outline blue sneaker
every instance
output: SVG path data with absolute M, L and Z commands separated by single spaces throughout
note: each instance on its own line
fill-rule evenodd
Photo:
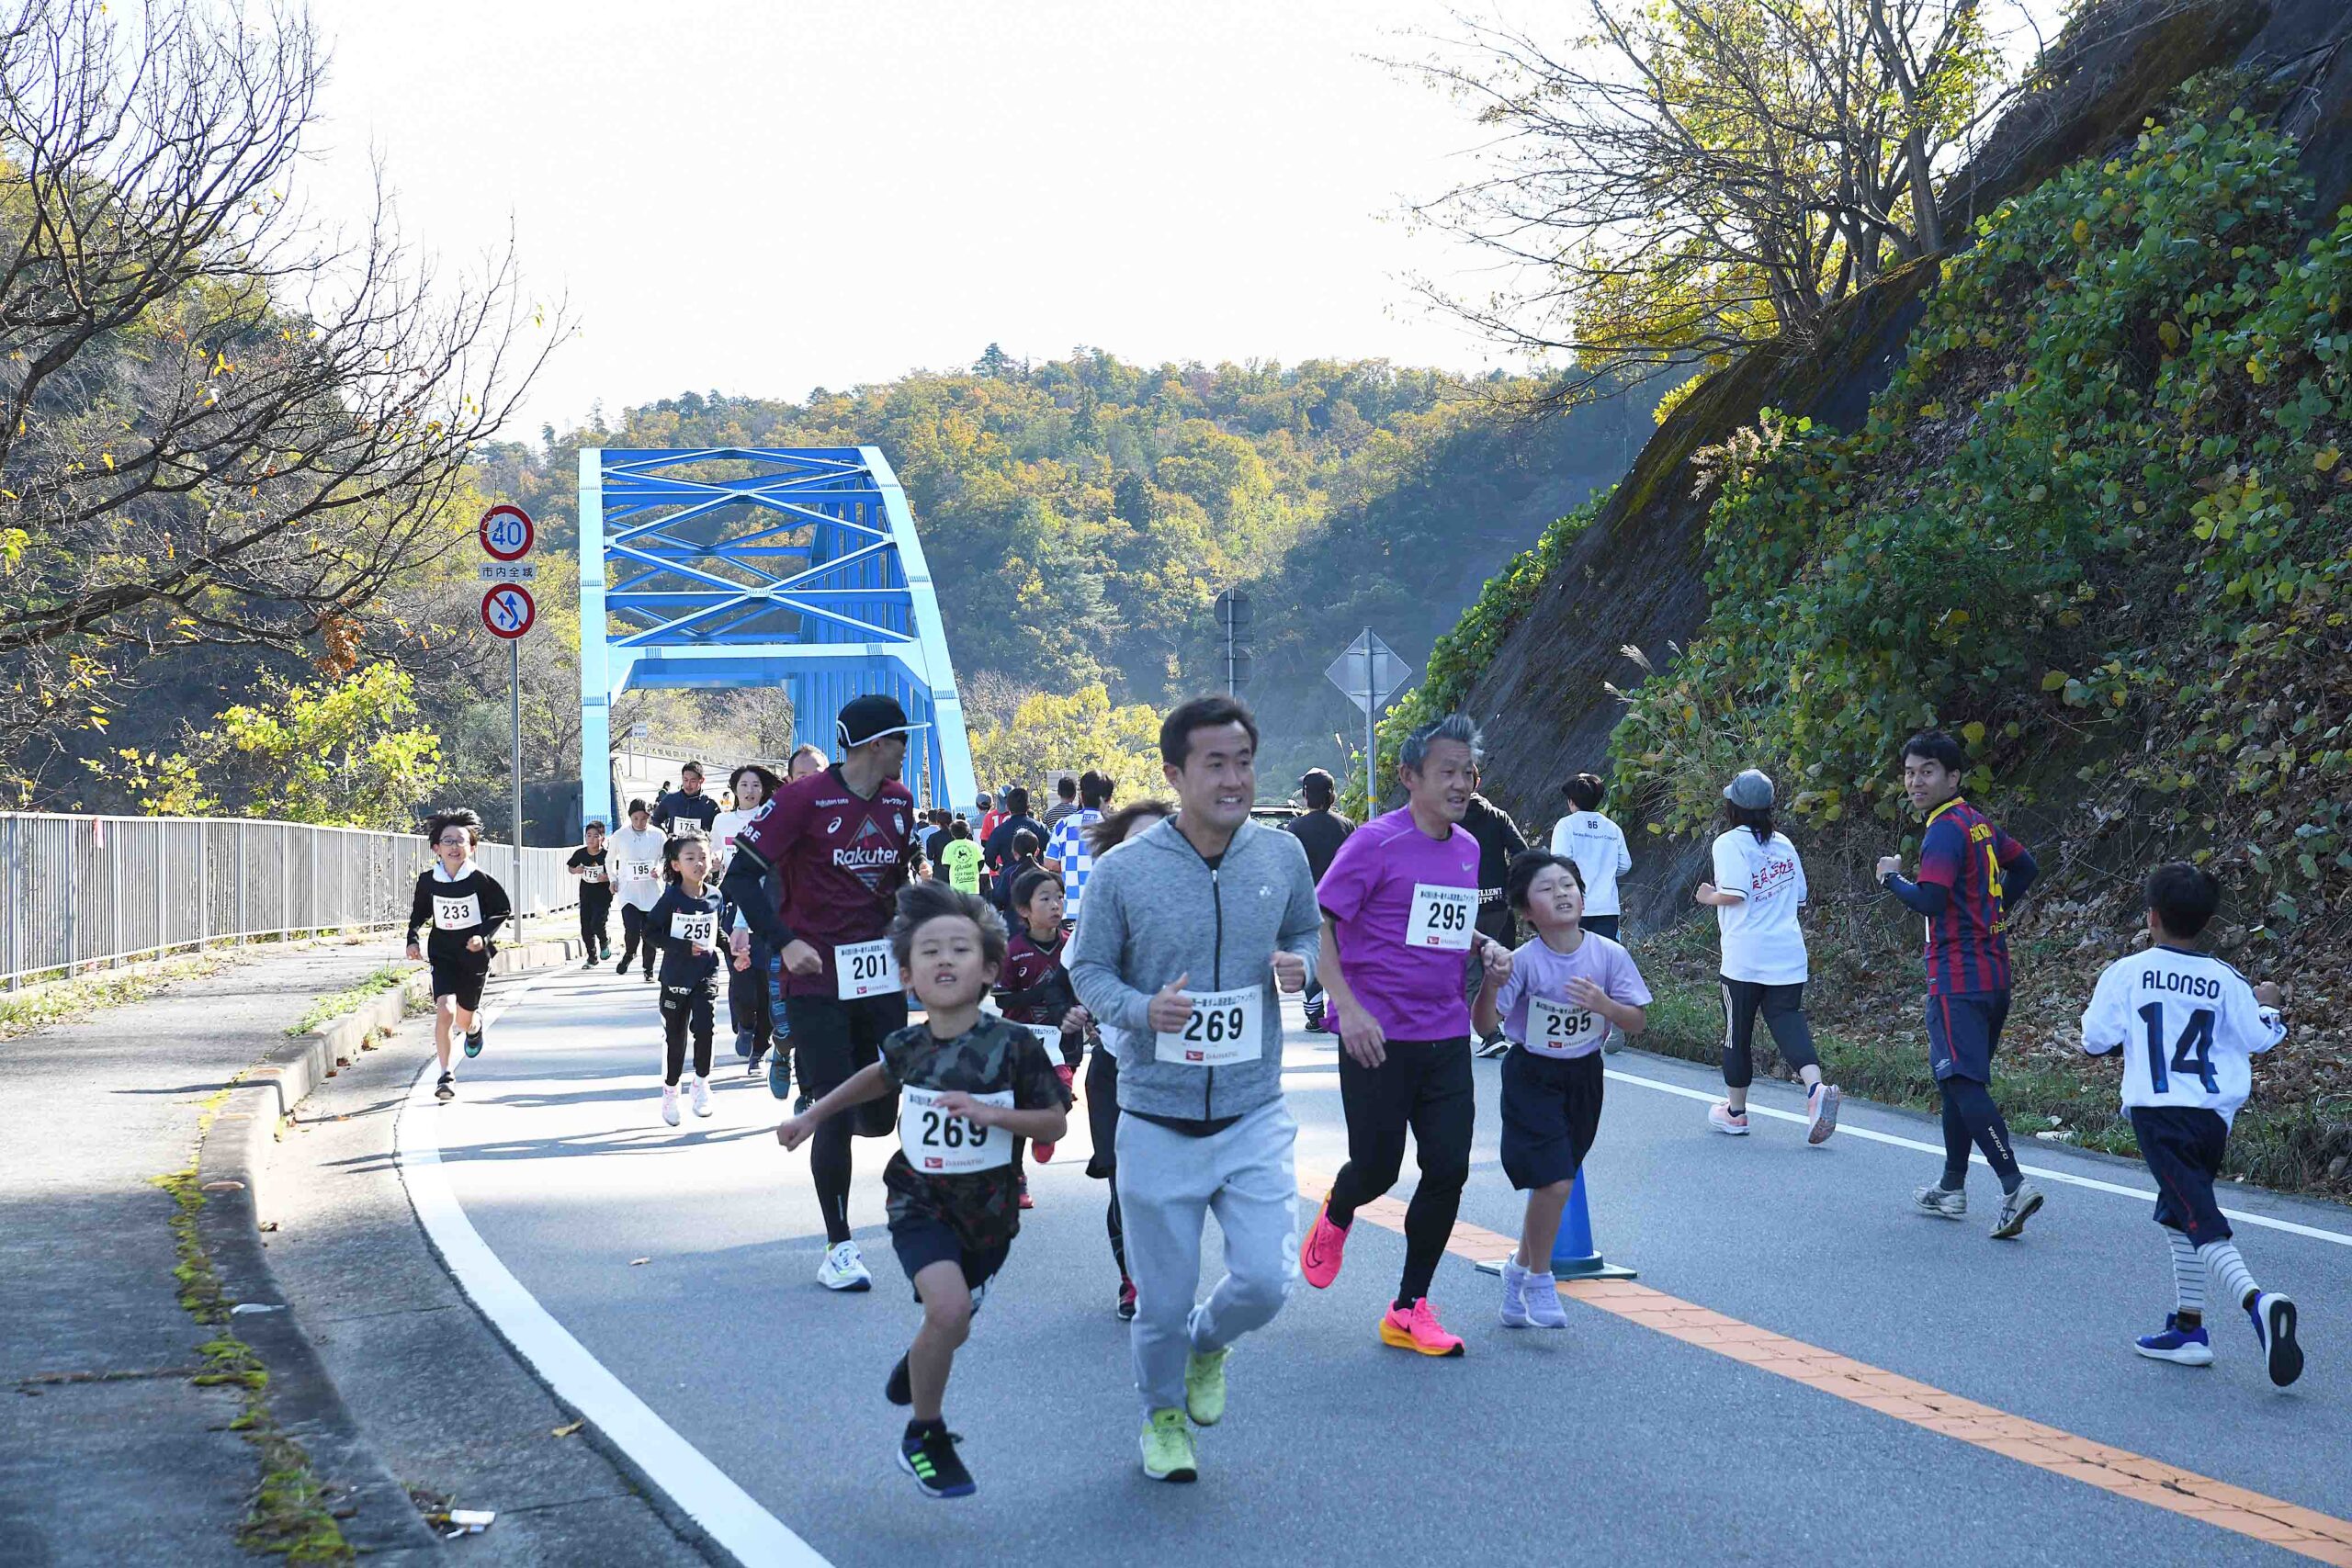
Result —
M 2268 1374 L 2274 1385 L 2284 1388 L 2297 1381 L 2303 1368 L 2303 1356 L 2296 1340 L 2297 1309 L 2290 1298 L 2276 1292 L 2259 1292 L 2246 1309 L 2265 1354 Z
M 2202 1325 L 2190 1329 L 2178 1327 L 2177 1314 L 2168 1314 L 2164 1330 L 2156 1334 L 2139 1337 L 2135 1342 L 2135 1349 L 2142 1356 L 2182 1365 L 2198 1367 L 2210 1366 L 2213 1359 L 2209 1333 Z
M 768 1084 L 772 1096 L 778 1100 L 789 1099 L 791 1092 L 791 1054 L 780 1042 L 769 1054 L 767 1066 Z
M 747 1058 L 752 1055 L 754 1040 L 754 1033 L 749 1030 L 737 1030 L 733 1041 L 735 1055 L 740 1058 Z

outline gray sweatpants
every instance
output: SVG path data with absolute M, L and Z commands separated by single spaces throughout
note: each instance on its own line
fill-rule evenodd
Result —
M 1119 1191 L 1129 1270 L 1137 1292 L 1137 1313 L 1132 1325 L 1132 1358 L 1144 1413 L 1184 1406 L 1184 1379 L 1190 1352 L 1216 1350 L 1272 1320 L 1297 1280 L 1297 1197 L 1293 1155 L 1297 1124 L 1282 1100 L 1274 1100 L 1218 1134 L 1196 1138 L 1130 1114 L 1121 1115 L 1116 1141 Z M 1224 1235 L 1226 1273 L 1204 1303 L 1195 1305 L 1205 1215 L 1213 1210 Z

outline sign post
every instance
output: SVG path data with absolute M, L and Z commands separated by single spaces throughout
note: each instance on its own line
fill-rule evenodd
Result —
M 1216 622 L 1222 637 L 1228 695 L 1237 695 L 1250 675 L 1253 658 L 1249 639 L 1254 615 L 1250 594 L 1238 588 L 1220 592 L 1214 603 Z
M 1366 818 L 1372 815 L 1377 801 L 1377 765 L 1376 729 L 1377 715 L 1387 699 L 1414 678 L 1415 670 L 1369 628 L 1365 628 L 1327 671 L 1327 677 L 1363 711 L 1365 721 Z
M 480 569 L 481 580 L 492 584 L 481 601 L 481 617 L 488 631 L 505 641 L 509 649 L 512 840 L 510 896 L 522 908 L 524 818 L 520 721 L 519 642 L 536 622 L 536 602 L 522 583 L 536 579 L 536 566 L 523 561 L 536 543 L 536 527 L 526 512 L 511 504 L 500 504 L 485 511 L 477 534 L 483 552 L 492 558 Z

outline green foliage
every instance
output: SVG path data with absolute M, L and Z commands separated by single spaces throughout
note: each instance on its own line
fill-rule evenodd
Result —
M 2324 809 L 2352 768 L 2342 588 L 2352 561 L 2352 466 L 2341 461 L 2352 435 L 2352 209 L 2330 232 L 2300 246 L 2294 146 L 2234 112 L 2218 122 L 2150 126 L 2128 158 L 2079 164 L 1980 221 L 1978 243 L 1948 263 L 1899 369 L 1859 431 L 1845 434 L 1771 413 L 1709 457 L 1720 485 L 1707 532 L 1713 612 L 1698 637 L 1631 698 L 1614 739 L 1619 796 L 1638 799 L 1657 832 L 1697 829 L 1732 767 L 1758 764 L 1794 783 L 1791 809 L 1816 822 L 1902 816 L 1894 757 L 1905 734 L 1932 723 L 1960 735 L 1977 764 L 1971 787 L 2043 759 L 2127 796 L 2160 828 L 2207 835 L 2254 810 L 2255 872 L 2272 886 L 2272 919 L 2292 921 L 2301 889 L 2351 868 L 2342 816 Z
M 1158 753 L 1159 712 L 1145 705 L 1113 705 L 1105 686 L 1096 682 L 1068 696 L 1035 691 L 1023 697 L 1007 718 L 976 725 L 970 736 L 976 773 L 984 789 L 1024 784 L 1035 797 L 1052 770 L 1097 771 L 1107 774 L 1119 784 L 1122 800 L 1164 792 Z
M 1376 775 L 1385 781 L 1393 774 L 1397 749 L 1411 731 L 1456 709 L 1488 666 L 1498 649 L 1532 607 L 1555 568 L 1603 509 L 1613 493 L 1613 485 L 1547 525 L 1537 543 L 1513 558 L 1503 570 L 1488 581 L 1452 629 L 1436 638 L 1419 683 L 1387 709 L 1375 728 L 1381 759 Z M 1349 802 L 1359 811 L 1366 810 L 1361 774 L 1350 783 Z
M 218 715 L 213 728 L 189 736 L 187 750 L 167 756 L 122 748 L 112 763 L 94 760 L 85 764 L 132 792 L 151 815 L 199 816 L 223 812 L 318 824 L 399 829 L 410 827 L 414 810 L 443 777 L 439 739 L 434 730 L 410 723 L 420 716 L 410 674 L 389 664 L 370 664 L 339 679 L 310 684 L 265 676 L 260 703 L 233 705 Z
M 300 1037 L 354 1010 L 381 993 L 404 982 L 411 975 L 417 972 L 413 964 L 389 964 L 381 966 L 355 985 L 337 993 L 315 999 L 296 1022 L 286 1029 L 287 1035 Z

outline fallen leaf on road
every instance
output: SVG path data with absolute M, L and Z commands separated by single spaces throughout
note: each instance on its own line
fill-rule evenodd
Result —
M 576 1421 L 552 1429 L 551 1436 L 558 1438 L 564 1438 L 578 1433 L 584 1427 L 584 1421 Z
M 634 1267 L 647 1264 L 650 1261 L 650 1258 L 638 1258 L 630 1260 L 630 1266 Z

